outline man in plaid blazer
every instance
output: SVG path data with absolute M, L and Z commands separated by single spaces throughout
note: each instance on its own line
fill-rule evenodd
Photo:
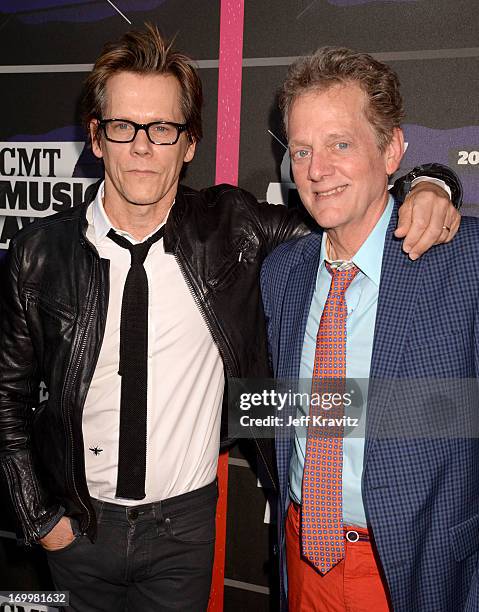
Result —
M 400 124 L 403 114 L 398 78 L 390 68 L 367 55 L 340 48 L 324 48 L 292 65 L 281 95 L 295 182 L 304 205 L 323 230 L 279 246 L 265 261 L 262 272 L 262 288 L 272 364 L 276 378 L 310 378 L 320 350 L 316 334 L 321 325 L 332 276 L 339 270 L 355 269 L 355 275 L 345 293 L 346 377 L 369 379 L 369 390 L 359 421 L 366 425 L 364 437 L 343 438 L 341 477 L 342 505 L 333 510 L 331 501 L 325 514 L 340 511 L 342 547 L 340 556 L 327 571 L 319 571 L 306 552 L 303 533 L 302 477 L 308 461 L 307 437 L 296 428 L 293 435 L 277 430 L 276 449 L 280 494 L 278 518 L 284 592 L 288 590 L 289 610 L 431 612 L 479 611 L 479 455 L 477 393 L 474 383 L 478 373 L 479 225 L 477 218 L 464 218 L 456 240 L 430 251 L 420 260 L 411 262 L 393 233 L 397 220 L 397 204 L 387 191 L 388 176 L 396 171 L 405 149 Z

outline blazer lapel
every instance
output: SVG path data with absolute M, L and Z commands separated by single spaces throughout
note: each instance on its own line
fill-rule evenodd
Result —
M 281 308 L 281 321 L 279 343 L 279 363 L 275 373 L 277 379 L 285 379 L 287 387 L 294 389 L 294 383 L 298 380 L 305 329 L 315 285 L 320 256 L 321 239 L 322 234 L 314 233 L 307 238 L 297 262 L 290 270 L 283 296 L 283 302 Z M 288 481 L 289 469 L 293 445 L 293 439 L 285 427 L 281 427 L 276 430 L 276 455 L 282 508 L 287 508 L 288 492 Z M 288 406 L 282 415 L 284 419 L 290 415 L 295 416 L 293 406 Z
M 389 398 L 397 373 L 409 328 L 414 315 L 414 311 L 420 288 L 421 274 L 424 264 L 424 257 L 412 262 L 402 250 L 402 241 L 394 237 L 393 233 L 397 223 L 397 205 L 391 217 L 385 240 L 372 354 L 367 412 L 364 466 L 380 429 L 381 420 L 387 408 Z
M 322 233 L 312 233 L 306 241 L 300 260 L 290 271 L 288 281 L 285 292 L 281 316 L 280 347 L 280 360 L 277 374 L 279 377 L 298 378 L 305 330 L 311 302 L 315 288 L 317 272 L 319 264 Z

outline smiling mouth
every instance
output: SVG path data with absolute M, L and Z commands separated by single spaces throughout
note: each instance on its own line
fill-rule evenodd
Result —
M 343 185 L 336 188 L 327 191 L 319 192 L 315 192 L 315 197 L 322 198 L 324 197 L 333 196 L 341 193 L 346 189 L 347 185 Z

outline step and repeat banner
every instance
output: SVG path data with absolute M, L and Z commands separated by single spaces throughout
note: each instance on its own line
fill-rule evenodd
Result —
M 105 42 L 146 21 L 156 23 L 165 34 L 176 39 L 176 46 L 196 59 L 205 90 L 204 137 L 183 181 L 198 189 L 225 177 L 254 193 L 258 199 L 291 206 L 297 203 L 276 96 L 290 61 L 323 45 L 343 45 L 372 53 L 391 64 L 400 75 L 407 113 L 404 128 L 408 147 L 401 169 L 405 171 L 420 163 L 435 161 L 449 165 L 459 174 L 464 186 L 464 214 L 479 215 L 479 131 L 477 106 L 479 61 L 477 0 L 342 0 L 0 0 L 0 82 L 0 260 L 17 230 L 36 219 L 84 202 L 92 186 L 102 175 L 102 168 L 86 143 L 79 117 L 79 97 L 84 79 Z M 270 492 L 259 487 L 254 451 L 247 442 L 230 451 L 226 535 L 224 610 L 273 610 L 277 609 L 273 505 Z M 0 591 L 50 589 L 50 579 L 41 549 L 25 550 L 15 541 L 15 523 L 4 500 L 0 513 Z M 231 36 L 242 42 L 242 76 L 222 91 L 221 62 L 235 61 Z M 47 609 L 1 598 L 0 611 Z M 231 31 L 220 29 L 220 11 L 231 10 L 236 20 Z M 239 154 L 217 155 L 229 138 L 239 139 Z

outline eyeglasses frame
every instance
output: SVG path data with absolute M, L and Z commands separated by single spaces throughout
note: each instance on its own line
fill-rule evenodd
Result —
M 144 130 L 148 139 L 152 144 L 162 146 L 164 145 L 169 146 L 177 143 L 181 134 L 187 130 L 187 123 L 179 123 L 168 121 L 155 121 L 145 124 L 140 124 L 130 120 L 118 118 L 111 118 L 109 119 L 97 119 L 99 127 L 103 130 L 106 140 L 120 144 L 127 144 L 133 142 L 135 139 L 139 130 Z M 115 121 L 122 121 L 132 125 L 135 130 L 133 137 L 129 140 L 117 141 L 119 140 L 114 140 L 107 136 L 106 129 L 106 125 Z M 164 124 L 174 126 L 177 131 L 177 136 L 175 140 L 171 142 L 157 143 L 152 140 L 149 135 L 148 130 L 151 126 L 157 124 Z

